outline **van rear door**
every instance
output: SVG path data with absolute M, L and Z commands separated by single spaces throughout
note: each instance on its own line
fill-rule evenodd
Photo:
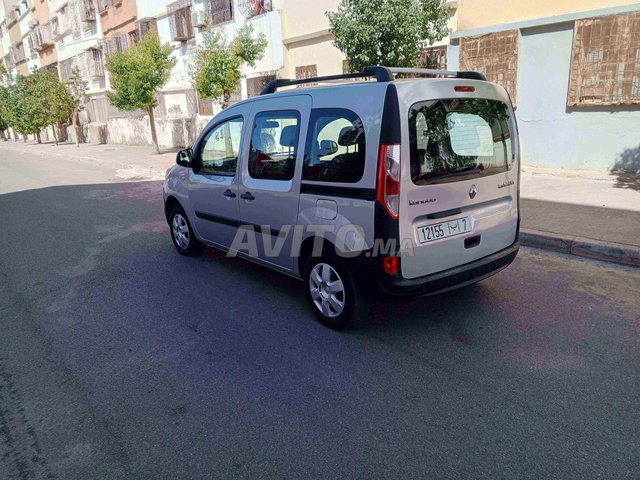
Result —
M 466 264 L 509 247 L 515 242 L 518 226 L 518 152 L 517 131 L 512 107 L 504 89 L 488 82 L 451 80 L 412 81 L 409 88 L 399 90 L 401 114 L 405 108 L 402 153 L 402 174 L 399 221 L 400 237 L 403 243 L 401 269 L 403 277 L 409 279 L 431 274 Z

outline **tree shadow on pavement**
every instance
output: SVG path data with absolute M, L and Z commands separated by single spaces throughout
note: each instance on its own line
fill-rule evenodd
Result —
M 617 188 L 630 189 L 640 191 L 640 146 L 637 147 L 625 149 L 618 157 L 614 165 L 611 174 L 615 176 L 617 180 L 615 186 Z

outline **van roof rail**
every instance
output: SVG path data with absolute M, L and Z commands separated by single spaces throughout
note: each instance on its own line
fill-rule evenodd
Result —
M 362 72 L 349 73 L 326 76 L 297 79 L 275 79 L 266 84 L 261 91 L 260 95 L 275 93 L 278 88 L 289 86 L 319 82 L 346 79 L 375 77 L 377 82 L 390 82 L 394 80 L 394 73 L 404 73 L 422 75 L 440 76 L 480 80 L 486 80 L 485 76 L 479 72 L 469 71 L 450 71 L 430 69 L 375 66 L 369 66 L 364 68 Z
M 392 73 L 427 75 L 449 77 L 470 79 L 486 81 L 486 77 L 482 73 L 473 71 L 451 71 L 434 69 L 420 68 L 391 67 L 387 69 Z

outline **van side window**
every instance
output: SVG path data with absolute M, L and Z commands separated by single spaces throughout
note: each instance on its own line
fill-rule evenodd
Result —
M 248 167 L 249 175 L 255 179 L 284 180 L 291 180 L 294 174 L 299 134 L 300 116 L 297 111 L 274 111 L 258 113 L 255 118 L 252 133 Z
M 205 173 L 221 175 L 235 175 L 239 150 L 241 141 L 243 122 L 243 118 L 234 118 L 215 127 L 207 134 L 202 144 L 200 173 Z
M 362 121 L 355 113 L 346 109 L 333 108 L 329 109 L 314 109 L 312 112 L 305 150 L 305 156 L 303 165 L 302 180 L 332 182 L 354 183 L 359 181 L 362 177 L 365 164 L 365 134 Z

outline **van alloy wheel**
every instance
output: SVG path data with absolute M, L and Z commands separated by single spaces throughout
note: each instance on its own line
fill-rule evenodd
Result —
M 345 289 L 342 280 L 334 268 L 326 263 L 318 263 L 313 268 L 311 272 L 309 286 L 313 302 L 322 314 L 330 318 L 334 318 L 340 315 L 344 309 L 345 301 Z
M 184 218 L 181 214 L 178 213 L 174 215 L 172 223 L 172 230 L 173 236 L 175 241 L 179 247 L 185 250 L 189 247 L 190 238 L 188 226 Z

